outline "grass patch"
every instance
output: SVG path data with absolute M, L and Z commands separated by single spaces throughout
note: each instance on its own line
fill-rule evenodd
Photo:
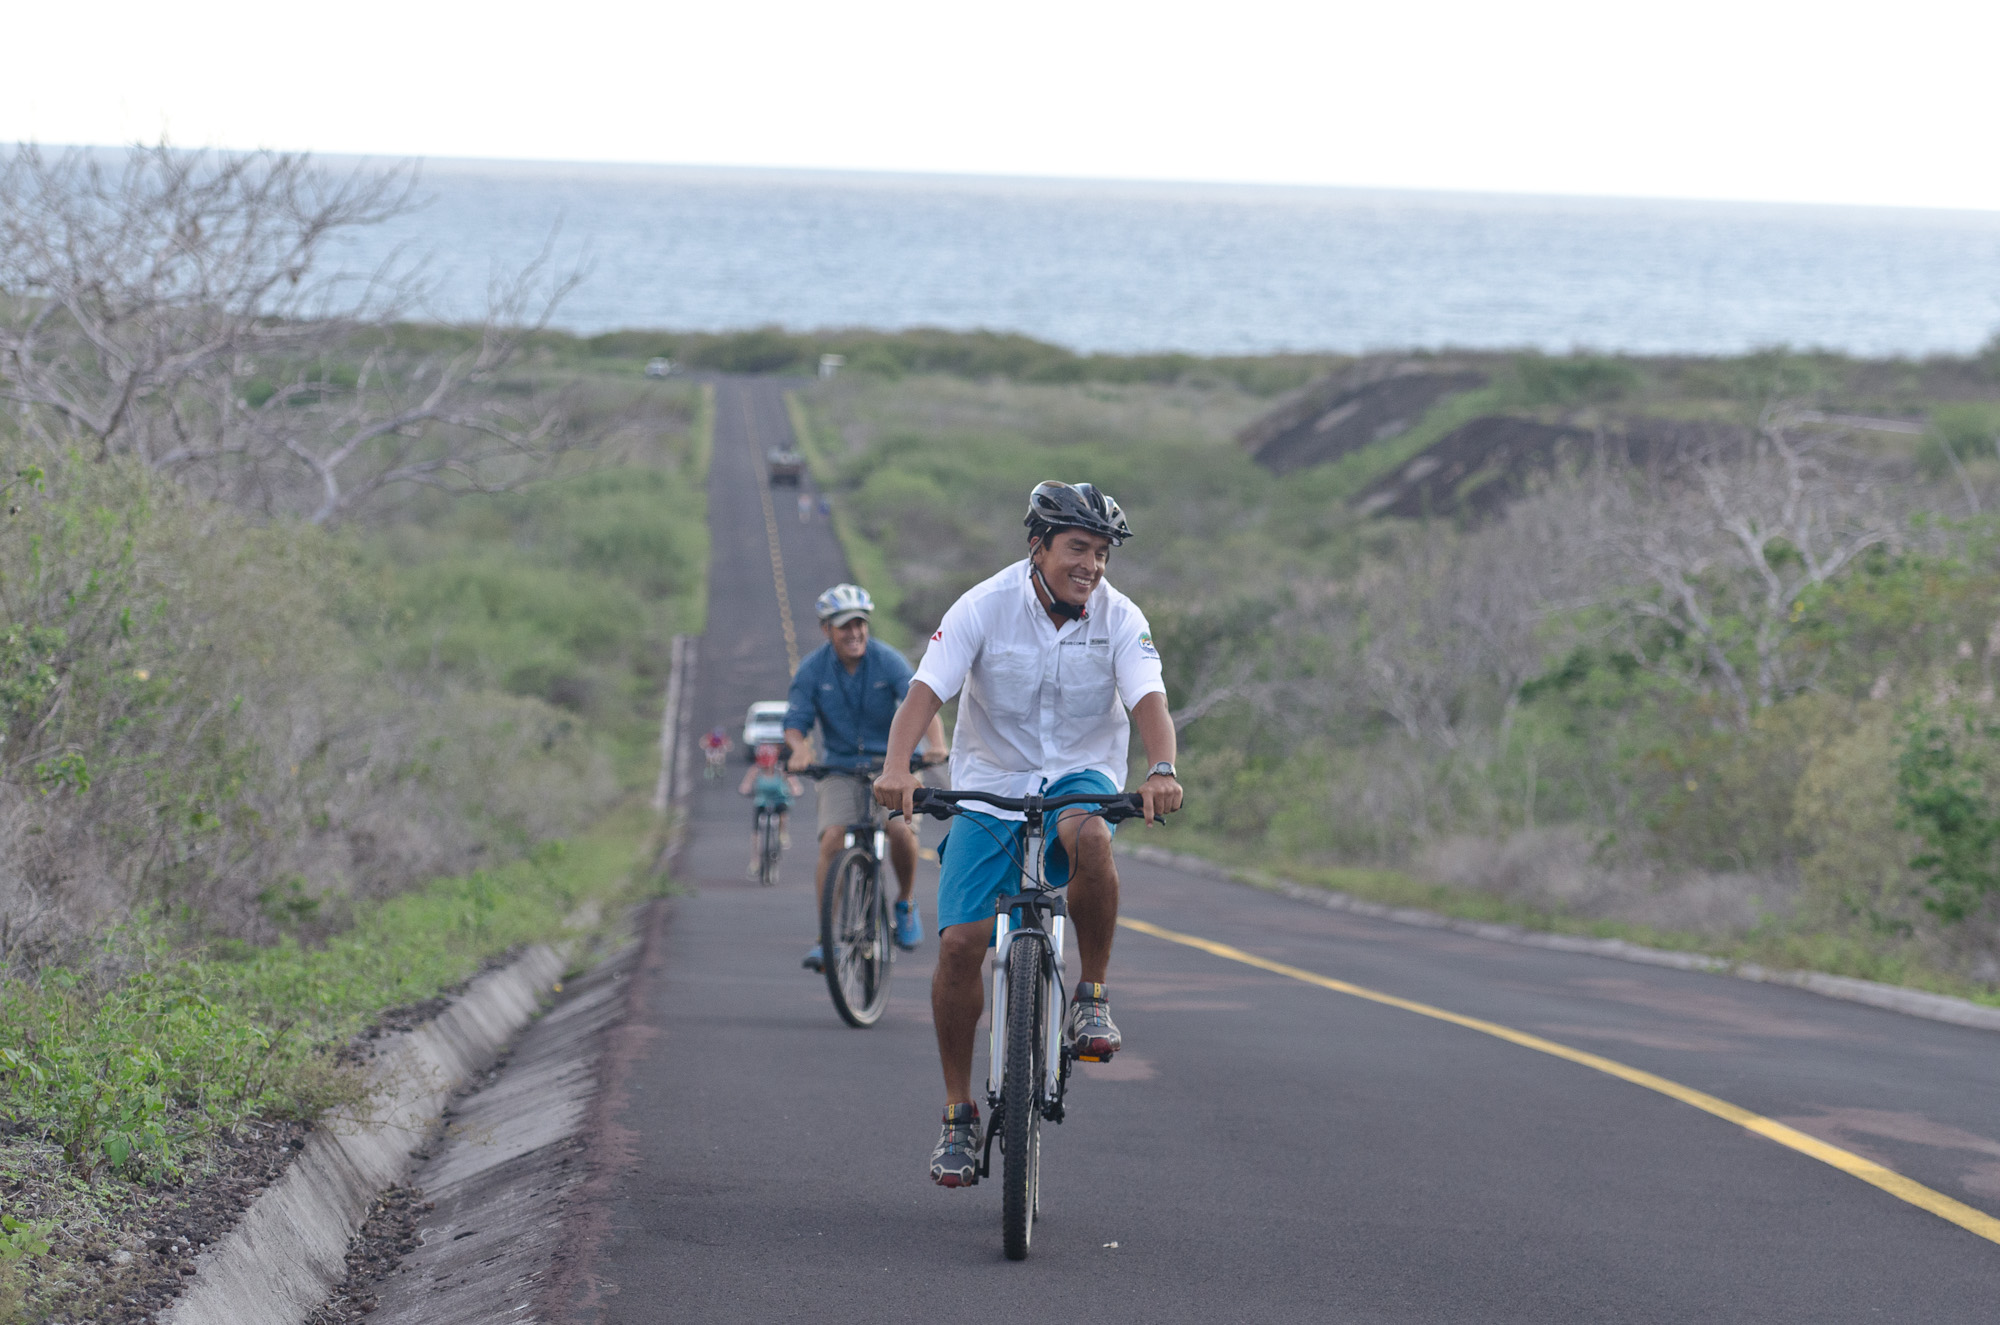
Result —
M 568 842 L 544 842 L 520 860 L 432 883 L 394 898 L 357 905 L 343 930 L 315 945 L 291 936 L 267 947 L 225 942 L 175 950 L 157 933 L 131 929 L 105 937 L 93 964 L 54 968 L 0 984 L 0 1110 L 10 1137 L 0 1143 L 0 1183 L 11 1219 L 0 1274 L 11 1264 L 16 1317 L 42 1319 L 95 1273 L 75 1263 L 87 1240 L 77 1236 L 56 1239 L 52 1250 L 35 1228 L 110 1228 L 108 1214 L 201 1178 L 211 1143 L 251 1120 L 312 1119 L 353 1110 L 363 1102 L 364 1079 L 340 1049 L 390 1010 L 420 1004 L 465 983 L 489 962 L 530 943 L 586 939 L 600 921 L 654 888 L 647 866 L 654 820 L 641 806 L 623 808 Z
M 698 545 L 701 571 L 690 588 L 689 601 L 683 613 L 684 629 L 689 635 L 705 632 L 707 601 L 707 570 L 710 552 L 710 535 L 706 519 L 706 494 L 713 453 L 716 412 L 715 386 L 706 383 L 701 386 L 696 413 L 691 432 L 687 473 L 689 483 L 701 501 L 697 531 L 689 530 L 690 547 Z M 688 511 L 683 517 L 691 521 L 695 512 Z
M 175 951 L 159 933 L 127 929 L 104 938 L 93 966 L 53 967 L 0 985 L 0 1106 L 12 1127 L 59 1144 L 69 1165 L 86 1181 L 101 1172 L 138 1179 L 179 1178 L 198 1160 L 202 1141 L 253 1116 L 311 1118 L 333 1105 L 354 1101 L 354 1083 L 332 1052 L 388 1009 L 424 1001 L 469 979 L 485 962 L 523 944 L 577 935 L 585 916 L 633 893 L 648 821 L 626 810 L 570 842 L 546 841 L 515 862 L 431 883 L 391 899 L 355 904 L 349 926 L 316 945 L 289 935 L 269 947 L 224 941 Z
M 809 414 L 795 391 L 786 391 L 785 402 L 797 440 L 817 485 L 828 497 L 834 529 L 854 580 L 868 589 L 878 608 L 871 621 L 871 632 L 895 649 L 908 650 L 911 632 L 897 615 L 904 596 L 901 584 L 889 571 L 887 559 L 879 545 L 859 532 L 843 498 L 835 494 L 836 478 L 832 464 L 819 444 Z
M 1725 938 L 1555 911 L 1494 893 L 1432 882 L 1395 869 L 1324 865 L 1259 855 L 1250 863 L 1242 849 L 1212 835 L 1177 832 L 1174 848 L 1227 867 L 1243 882 L 1265 888 L 1278 878 L 1382 905 L 1420 910 L 1459 920 L 1515 926 L 1525 931 L 1619 940 L 1655 949 L 1704 954 L 1732 964 L 1753 964 L 1772 969 L 1823 972 L 1956 997 L 1987 1006 L 2000 1006 L 2000 990 L 1931 965 L 1914 946 L 1885 948 L 1879 940 L 1769 923 L 1739 937 Z

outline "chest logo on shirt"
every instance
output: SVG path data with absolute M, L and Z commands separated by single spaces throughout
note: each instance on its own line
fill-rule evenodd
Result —
M 1160 656 L 1149 632 L 1144 632 L 1139 637 L 1140 648 L 1143 655 L 1157 660 Z

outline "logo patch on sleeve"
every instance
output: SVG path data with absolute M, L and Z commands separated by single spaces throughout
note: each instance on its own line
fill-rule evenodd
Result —
M 941 628 L 930 637 L 931 642 L 937 642 L 942 640 L 942 630 Z
M 1149 632 L 1142 632 L 1138 639 L 1142 653 L 1146 656 L 1157 660 L 1160 656 Z

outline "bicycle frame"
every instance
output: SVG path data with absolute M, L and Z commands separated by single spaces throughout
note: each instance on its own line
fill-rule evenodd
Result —
M 1095 804 L 1092 813 L 1113 823 L 1143 813 L 1140 798 L 1134 793 L 1078 793 L 1055 797 L 1008 798 L 973 792 L 939 792 L 918 790 L 913 808 L 946 819 L 959 812 L 960 801 L 978 801 L 1023 814 L 1019 837 L 1020 892 L 996 900 L 987 1091 L 989 1116 L 979 1170 L 981 1177 L 990 1175 L 992 1147 L 1001 1133 L 1004 1113 L 1009 965 L 1014 945 L 1031 942 L 1039 948 L 1037 965 L 1048 987 L 1044 1006 L 1043 1080 L 1035 1084 L 1035 1108 L 1047 1122 L 1061 1123 L 1071 1062 L 1062 1041 L 1069 1003 L 1063 957 L 1069 921 L 1063 895 L 1046 885 L 1041 876 L 1048 815 L 1077 805 Z

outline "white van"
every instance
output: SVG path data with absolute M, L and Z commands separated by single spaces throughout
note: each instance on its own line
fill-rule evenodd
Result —
M 773 744 L 780 748 L 782 759 L 784 744 L 784 720 L 788 707 L 788 701 L 758 701 L 749 706 L 743 731 L 743 748 L 746 759 L 754 760 L 757 746 L 761 744 Z

